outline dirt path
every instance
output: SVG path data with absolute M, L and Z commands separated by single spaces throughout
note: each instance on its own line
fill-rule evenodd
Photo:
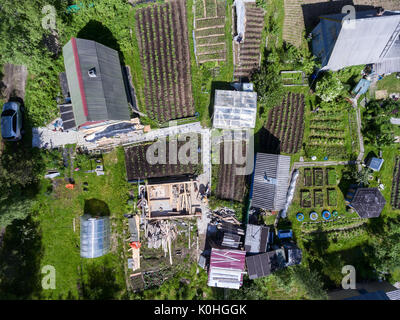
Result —
M 28 72 L 26 66 L 22 66 L 10 64 L 5 64 L 3 71 L 4 75 L 2 81 L 5 87 L 4 92 L 4 97 L 7 101 L 11 98 L 19 98 L 24 100 L 25 96 L 25 89 Z

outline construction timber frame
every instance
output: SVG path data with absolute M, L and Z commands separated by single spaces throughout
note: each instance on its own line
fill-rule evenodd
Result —
M 174 219 L 189 218 L 197 217 L 201 216 L 201 210 L 196 212 L 196 209 L 200 209 L 201 200 L 199 198 L 199 189 L 197 181 L 189 180 L 191 181 L 187 181 L 152 184 L 146 184 L 147 204 L 149 209 L 147 213 L 147 219 L 152 220 Z

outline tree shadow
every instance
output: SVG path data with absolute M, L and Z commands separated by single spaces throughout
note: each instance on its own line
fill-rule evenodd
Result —
M 117 51 L 119 54 L 120 61 L 122 65 L 125 65 L 124 58 L 120 50 L 120 46 L 117 40 L 114 36 L 112 32 L 100 22 L 95 20 L 91 20 L 78 32 L 77 37 L 83 39 L 92 40 L 104 45 Z
M 43 253 L 42 242 L 42 238 L 38 223 L 33 221 L 32 217 L 30 216 L 24 220 L 17 220 L 6 229 L 0 254 L 0 299 L 30 299 L 40 297 L 41 287 L 41 280 L 40 263 Z
M 369 163 L 369 162 L 372 158 L 376 158 L 378 157 L 374 151 L 370 151 L 365 158 L 364 161 L 365 164 Z
M 233 88 L 229 82 L 217 81 L 212 81 L 211 86 L 211 91 L 209 108 L 209 113 L 212 117 L 214 112 L 215 90 L 228 90 L 232 91 L 233 89 Z
M 92 198 L 92 199 L 85 200 L 84 208 L 84 212 L 85 214 L 89 214 L 93 216 L 110 216 L 110 210 L 108 206 L 104 201 L 97 199 Z
M 105 265 L 89 265 L 87 268 L 87 279 L 83 281 L 82 286 L 82 295 L 84 299 L 95 300 L 109 300 L 117 298 L 117 293 L 121 290 L 120 286 L 116 283 L 115 278 L 115 270 L 111 267 L 105 263 Z
M 345 198 L 350 187 L 358 182 L 354 179 L 354 172 L 357 172 L 358 170 L 356 165 L 349 165 L 343 170 L 341 179 L 338 185 L 338 186 Z
M 354 5 L 354 0 L 338 0 L 334 1 L 327 1 L 318 3 L 306 4 L 301 5 L 305 26 L 306 32 L 308 33 L 312 31 L 320 21 L 320 16 L 323 15 L 337 14 L 341 13 L 343 7 L 347 5 L 351 5 L 356 8 L 356 12 L 361 11 L 372 10 L 377 9 L 373 6 L 367 5 Z
M 281 148 L 281 143 L 279 139 L 272 134 L 269 130 L 264 127 L 263 127 L 255 134 L 255 138 L 256 152 L 260 152 L 274 154 L 280 154 Z

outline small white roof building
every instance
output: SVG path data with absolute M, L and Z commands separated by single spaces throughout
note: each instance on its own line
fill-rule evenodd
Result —
M 257 92 L 252 92 L 244 91 L 216 90 L 215 93 L 214 105 L 213 126 L 214 128 L 227 129 L 247 129 L 254 128 L 255 126 L 257 111 Z

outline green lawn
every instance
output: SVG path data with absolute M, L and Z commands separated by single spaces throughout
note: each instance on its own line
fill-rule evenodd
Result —
M 38 203 L 35 208 L 35 221 L 39 222 L 42 235 L 43 255 L 41 261 L 41 266 L 50 265 L 54 266 L 56 270 L 56 290 L 42 291 L 42 298 L 48 299 L 85 298 L 120 298 L 125 294 L 126 290 L 124 267 L 127 262 L 122 243 L 123 215 L 127 210 L 127 204 L 129 186 L 126 181 L 125 177 L 124 154 L 122 149 L 118 149 L 104 156 L 104 164 L 106 172 L 104 176 L 98 176 L 94 173 L 84 173 L 89 167 L 82 167 L 81 171 L 73 173 L 76 182 L 75 189 L 71 190 L 64 187 L 66 183 L 62 178 L 58 179 L 59 185 L 49 194 L 48 189 L 50 185 L 49 181 L 43 180 L 38 198 Z M 79 246 L 80 242 L 79 227 L 79 218 L 85 210 L 96 211 L 87 200 L 96 199 L 103 201 L 108 205 L 112 227 L 112 251 L 103 257 L 92 259 L 86 259 L 80 258 Z M 88 288 L 91 292 L 79 294 L 78 286 Z M 84 182 L 88 183 L 88 192 L 82 191 Z M 75 219 L 75 233 L 72 225 Z
M 193 0 L 188 0 L 186 4 L 187 9 L 189 41 L 191 61 L 192 85 L 193 96 L 196 111 L 199 112 L 202 125 L 210 127 L 211 125 L 211 118 L 213 111 L 213 95 L 215 89 L 224 89 L 233 79 L 233 64 L 232 41 L 231 33 L 232 19 L 232 0 L 227 0 L 225 31 L 225 37 L 227 53 L 227 62 L 208 62 L 201 65 L 197 65 L 194 51 L 193 32 L 193 24 L 194 14 L 192 8 L 193 4 Z
M 383 79 L 377 82 L 377 89 L 380 90 L 387 90 L 388 92 L 388 94 L 393 93 L 400 93 L 400 79 L 398 79 L 396 78 L 396 74 L 392 74 L 383 78 Z

